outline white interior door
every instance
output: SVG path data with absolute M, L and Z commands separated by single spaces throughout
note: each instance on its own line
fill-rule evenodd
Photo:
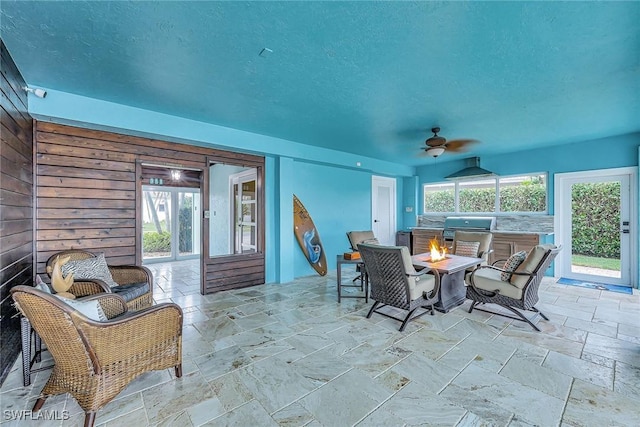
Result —
M 373 176 L 372 179 L 372 229 L 374 234 L 381 244 L 386 245 L 395 245 L 396 223 L 396 181 L 392 178 Z
M 556 197 L 555 208 L 556 241 L 562 244 L 563 248 L 558 257 L 556 275 L 573 279 L 631 286 L 636 282 L 633 258 L 637 260 L 635 244 L 631 237 L 637 235 L 635 228 L 637 213 L 635 198 L 632 188 L 635 178 L 635 171 L 629 168 L 562 174 L 557 174 L 555 180 Z M 586 205 L 583 200 L 594 200 Z

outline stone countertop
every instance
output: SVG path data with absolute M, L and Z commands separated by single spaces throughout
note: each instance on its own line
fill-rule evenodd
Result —
M 491 232 L 502 234 L 525 234 L 548 235 L 553 235 L 555 232 L 542 231 L 520 230 L 509 230 L 495 229 Z M 409 230 L 418 229 L 418 230 L 422 229 L 429 230 L 443 230 L 443 227 L 425 227 L 418 226 L 414 227 L 409 227 Z

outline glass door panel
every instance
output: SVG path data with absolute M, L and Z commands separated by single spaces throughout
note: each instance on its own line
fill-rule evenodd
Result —
M 567 254 L 560 258 L 563 273 L 566 277 L 579 280 L 611 284 L 630 285 L 631 279 L 631 246 L 630 233 L 631 229 L 630 186 L 630 175 L 608 174 L 604 171 L 598 176 L 579 176 L 563 179 L 563 190 L 565 201 L 561 202 L 567 207 L 563 210 L 565 217 L 561 231 Z
M 170 189 L 166 189 L 159 187 L 143 186 L 143 220 L 142 245 L 143 259 L 170 259 L 173 253 L 171 233 L 172 227 L 172 198 Z
M 249 253 L 256 252 L 256 238 L 257 234 L 256 219 L 256 184 L 255 175 L 241 178 L 240 182 L 236 186 L 238 191 L 237 200 L 238 213 L 237 218 L 237 225 L 238 231 L 236 239 L 236 253 Z
M 201 206 L 199 189 L 191 189 L 172 187 L 165 187 L 143 186 L 143 213 L 142 252 L 144 261 L 166 261 L 199 257 L 201 242 L 201 225 L 200 218 Z
M 191 257 L 200 253 L 200 214 L 201 210 L 200 201 L 200 193 L 192 190 L 187 191 L 180 191 L 177 193 L 178 203 L 177 227 L 178 231 L 178 243 L 177 241 L 178 252 L 176 257 L 179 259 Z

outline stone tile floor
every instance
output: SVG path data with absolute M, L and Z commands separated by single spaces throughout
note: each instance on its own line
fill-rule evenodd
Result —
M 198 261 L 148 265 L 154 272 L 156 302 L 174 301 L 184 308 L 184 377 L 176 379 L 171 370 L 153 372 L 141 376 L 97 414 L 96 425 L 109 426 L 351 426 L 533 426 L 640 426 L 640 294 L 629 295 L 555 284 L 551 277 L 544 280 L 538 306 L 552 320 L 536 322 L 543 332 L 537 333 L 523 323 L 480 312 L 467 313 L 468 302 L 446 314 L 427 315 L 409 324 L 403 333 L 398 332 L 399 323 L 379 315 L 365 319 L 369 305 L 362 299 L 346 299 L 337 304 L 334 270 L 327 277 L 309 276 L 284 284 L 264 285 L 205 296 L 199 295 Z M 0 390 L 1 426 L 83 425 L 84 414 L 68 394 L 49 398 L 43 409 L 66 420 L 11 421 L 11 412 L 31 408 L 50 372 L 37 373 L 31 386 L 23 388 L 19 361 Z

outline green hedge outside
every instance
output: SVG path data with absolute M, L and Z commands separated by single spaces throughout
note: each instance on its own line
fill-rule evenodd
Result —
M 620 183 L 616 182 L 607 182 L 603 183 L 586 183 L 572 185 L 572 214 L 573 218 L 572 241 L 573 254 L 584 255 L 607 258 L 620 258 L 620 252 Z
M 535 183 L 531 183 L 510 187 L 503 187 L 500 191 L 500 212 L 544 212 L 546 208 L 546 189 L 544 185 Z M 487 188 L 461 189 L 459 193 L 459 212 L 495 212 L 495 188 Z M 428 197 L 425 196 L 425 212 L 454 212 L 454 189 L 428 193 Z
M 145 232 L 143 235 L 143 250 L 145 253 L 158 252 L 170 252 L 171 248 L 171 234 L 167 232 L 158 233 L 156 232 Z

